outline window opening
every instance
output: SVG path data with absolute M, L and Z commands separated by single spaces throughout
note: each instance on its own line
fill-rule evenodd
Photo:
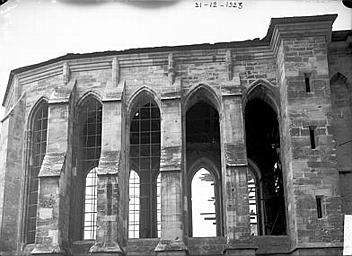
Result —
M 129 229 L 128 231 L 129 233 L 129 238 L 139 238 L 139 226 L 140 204 L 140 180 L 138 174 L 133 170 L 132 169 L 130 173 L 129 184 Z
M 93 168 L 88 174 L 86 178 L 85 194 L 85 198 L 84 221 L 84 239 L 96 239 L 96 232 L 97 210 L 97 173 L 96 169 L 98 168 Z
M 139 215 L 134 211 L 129 212 L 130 220 L 136 221 L 139 217 L 139 230 L 133 227 L 129 228 L 129 234 L 131 234 L 130 238 L 151 238 L 160 236 L 160 208 L 160 185 L 159 171 L 160 165 L 160 112 L 158 106 L 149 98 L 142 104 L 138 105 L 133 113 L 130 125 L 130 152 L 129 156 L 130 166 L 139 176 Z
M 280 159 L 280 137 L 278 121 L 276 113 L 268 103 L 259 98 L 253 98 L 247 104 L 245 110 L 246 139 L 247 153 L 248 158 L 255 162 L 260 172 L 260 180 L 257 181 L 256 186 L 257 191 L 260 187 L 260 200 L 257 200 L 257 205 L 256 224 L 259 230 L 258 235 L 286 235 L 286 218 L 282 167 Z M 254 230 L 254 217 L 251 224 Z M 252 209 L 255 206 L 253 201 Z
M 203 100 L 199 100 L 187 110 L 186 117 L 186 158 L 187 168 L 190 172 L 187 189 L 189 194 L 188 199 L 188 214 L 187 223 L 189 236 L 222 236 L 221 191 L 221 175 L 216 179 L 218 186 L 210 185 L 215 182 L 215 177 L 207 170 L 203 168 L 198 171 L 193 177 L 193 165 L 202 158 L 207 159 L 211 165 L 216 168 L 221 169 L 220 129 L 219 122 L 219 113 L 214 107 Z M 202 194 L 198 195 L 199 190 L 194 188 L 195 184 L 200 187 L 205 186 L 207 192 L 213 195 L 208 195 L 208 199 L 201 198 Z M 203 210 L 199 212 L 202 208 L 194 205 L 194 199 L 196 202 L 201 201 L 205 202 L 204 206 L 208 207 L 210 211 Z M 203 175 L 208 178 L 212 177 L 213 182 L 206 182 L 202 179 Z M 200 232 L 203 227 L 208 231 Z
M 258 215 L 257 188 L 256 181 L 255 177 L 251 171 L 248 171 L 248 194 L 249 202 L 250 222 L 250 229 L 251 235 L 253 235 L 257 236 L 258 234 L 258 227 L 259 229 L 258 222 Z
M 92 97 L 88 97 L 80 107 L 79 118 L 81 126 L 80 135 L 80 169 L 83 175 L 85 187 L 83 193 L 84 204 L 83 209 L 83 239 L 96 239 L 97 217 L 97 185 L 98 181 L 97 172 L 97 167 L 99 162 L 101 150 L 102 115 L 102 106 L 100 102 Z
M 305 82 L 306 92 L 311 92 L 310 79 L 310 73 L 306 73 L 304 74 L 305 78 Z
M 316 196 L 317 213 L 317 217 L 320 218 L 322 218 L 323 213 L 322 212 L 322 196 Z
M 218 113 L 213 107 L 206 103 L 202 101 L 191 107 L 187 112 L 186 123 L 186 137 L 187 143 L 209 143 L 217 145 L 220 141 L 219 117 Z
M 313 149 L 317 148 L 316 147 L 315 138 L 315 126 L 309 126 L 310 142 L 312 150 Z
M 46 152 L 47 138 L 48 112 L 48 105 L 46 102 L 42 102 L 39 106 L 33 118 L 32 135 L 31 158 L 31 164 L 29 174 L 28 199 L 27 203 L 26 234 L 26 243 L 34 243 L 36 234 L 37 209 L 38 195 L 38 184 L 39 180 L 38 175 Z
M 157 227 L 158 237 L 161 237 L 161 175 L 159 172 L 157 179 Z
M 213 176 L 210 172 L 203 168 L 195 174 L 192 180 L 192 217 L 193 229 L 192 229 L 194 237 L 211 237 L 217 235 L 216 224 L 216 208 L 215 185 L 215 180 Z

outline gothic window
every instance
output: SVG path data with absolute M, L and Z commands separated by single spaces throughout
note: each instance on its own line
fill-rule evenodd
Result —
M 36 234 L 37 209 L 38 195 L 38 185 L 39 181 L 38 176 L 42 163 L 44 157 L 46 152 L 47 138 L 48 114 L 48 105 L 46 101 L 41 101 L 37 107 L 32 118 L 32 127 L 31 125 L 32 136 L 30 148 L 30 160 L 28 178 L 28 187 L 26 211 L 26 243 L 34 243 Z
M 188 174 L 188 211 L 188 217 L 185 221 L 187 222 L 189 236 L 197 237 L 212 236 L 221 236 L 222 232 L 221 203 L 221 174 L 215 171 L 221 169 L 220 130 L 218 111 L 205 99 L 200 99 L 196 96 L 192 99 L 196 101 L 186 112 L 186 159 Z M 198 97 L 203 94 L 199 91 Z
M 129 229 L 128 238 L 139 238 L 139 226 L 140 204 L 140 182 L 138 174 L 132 169 L 130 173 L 129 186 L 129 198 L 130 196 L 129 203 Z M 157 236 L 160 237 L 161 233 L 161 189 L 160 172 L 157 178 L 157 232 L 158 232 Z
M 159 172 L 157 179 L 157 234 L 158 232 L 157 236 L 160 237 L 161 237 L 161 175 Z
M 248 158 L 255 162 L 260 171 L 261 179 L 256 181 L 256 177 L 252 175 L 248 177 L 248 189 L 253 192 L 249 192 L 249 201 L 251 210 L 258 212 L 252 215 L 251 223 L 252 235 L 255 229 L 259 230 L 258 235 L 286 235 L 286 215 L 283 180 L 283 176 L 280 158 L 280 138 L 278 121 L 276 112 L 273 109 L 266 101 L 261 99 L 260 95 L 249 100 L 246 106 L 245 111 L 246 141 Z M 258 198 L 258 192 L 254 203 L 254 190 L 260 189 L 261 198 Z M 262 212 L 262 215 L 257 214 Z
M 191 184 L 191 191 L 192 199 L 191 197 L 192 207 L 192 231 L 193 237 L 212 237 L 217 235 L 216 218 L 216 199 L 215 192 L 216 184 L 214 176 L 210 172 L 204 168 L 202 168 L 197 171 L 193 177 Z
M 139 226 L 140 204 L 140 182 L 139 175 L 133 170 L 130 171 L 129 186 L 129 235 L 128 233 L 129 238 L 139 238 Z
M 70 229 L 72 240 L 91 239 L 96 239 L 97 209 L 97 169 L 99 162 L 101 150 L 102 116 L 102 105 L 94 96 L 87 96 L 77 108 L 77 118 L 78 124 L 75 126 L 74 147 L 73 153 L 76 164 L 74 174 L 71 181 L 72 187 L 71 210 L 71 216 Z
M 255 172 L 253 171 L 251 167 L 250 167 L 247 174 L 248 188 L 249 209 L 250 215 L 250 234 L 254 236 L 260 235 L 261 233 L 261 203 L 259 179 Z
M 85 189 L 84 208 L 84 239 L 95 239 L 96 237 L 96 231 L 97 209 L 97 173 L 96 169 L 98 168 L 94 168 L 89 171 L 89 172 L 86 177 L 85 183 L 86 183 Z
M 130 131 L 130 147 L 129 158 L 130 170 L 129 190 L 130 194 L 129 209 L 129 226 L 128 230 L 129 238 L 151 238 L 160 236 L 160 177 L 159 173 L 160 161 L 160 112 L 158 107 L 150 97 L 144 97 L 142 101 L 134 108 L 131 114 Z

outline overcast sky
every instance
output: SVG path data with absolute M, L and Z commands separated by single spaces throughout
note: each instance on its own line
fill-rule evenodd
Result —
M 340 30 L 351 29 L 352 21 L 352 11 L 342 5 L 341 0 L 274 0 L 270 1 L 262 0 L 242 0 L 243 8 L 240 10 L 236 8 L 223 8 L 195 7 L 195 3 L 200 1 L 188 0 L 153 2 L 146 0 L 139 1 L 103 0 L 8 0 L 8 2 L 0 7 L 0 94 L 1 102 L 6 87 L 9 74 L 12 69 L 37 63 L 69 53 L 82 53 L 99 51 L 128 49 L 128 48 L 206 43 L 211 43 L 225 41 L 238 41 L 257 38 L 263 38 L 266 34 L 270 22 L 270 18 L 275 17 L 299 16 L 337 13 L 338 17 L 333 26 L 333 30 Z M 217 0 L 218 4 L 226 0 Z M 203 0 L 202 4 L 211 2 Z

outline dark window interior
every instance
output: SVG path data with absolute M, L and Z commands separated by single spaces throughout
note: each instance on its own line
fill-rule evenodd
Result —
M 309 126 L 310 142 L 312 150 L 313 149 L 317 148 L 316 147 L 315 138 L 315 126 Z
M 220 138 L 219 115 L 216 109 L 209 104 L 202 100 L 201 100 L 188 109 L 186 116 L 186 143 L 187 167 L 190 172 L 200 170 L 190 170 L 191 165 L 201 158 L 205 158 L 207 159 L 220 169 L 221 162 L 220 157 Z M 209 198 L 214 205 L 214 208 L 208 210 L 210 212 L 202 212 L 202 217 L 204 221 L 204 225 L 208 225 L 210 220 L 215 227 L 215 232 L 209 231 L 209 234 L 214 234 L 214 236 L 220 236 L 222 231 L 222 225 L 220 209 L 221 209 L 221 182 L 214 179 L 213 175 L 208 176 L 213 178 L 209 182 L 215 185 L 211 185 L 214 190 L 212 194 L 214 198 Z M 192 211 L 192 204 L 193 196 L 192 185 L 195 174 L 188 182 L 189 197 L 188 198 L 188 206 L 189 215 L 194 217 Z M 192 217 L 190 217 L 185 221 L 188 221 L 189 236 L 193 236 L 193 229 L 196 231 L 199 227 L 193 227 Z M 207 169 L 199 169 L 203 171 Z
M 322 210 L 322 196 L 316 196 L 317 212 L 317 216 L 318 218 L 322 218 L 323 213 Z
M 260 207 L 260 202 L 258 202 L 258 198 L 260 198 L 260 193 L 259 189 L 257 185 L 258 183 L 258 179 L 255 174 L 251 169 L 249 169 L 247 174 L 247 178 L 248 184 L 247 182 L 248 194 L 249 207 L 250 217 L 250 234 L 254 236 L 255 236 L 261 233 L 260 229 L 259 231 L 260 226 L 258 222 L 259 222 L 259 217 L 261 212 Z
M 261 174 L 260 186 L 262 190 L 262 198 L 258 198 L 262 205 L 263 211 L 260 217 L 263 221 L 258 221 L 259 225 L 264 225 L 258 229 L 261 230 L 260 235 L 282 235 L 286 234 L 286 227 L 285 206 L 282 170 L 280 158 L 280 142 L 278 121 L 275 111 L 265 102 L 257 98 L 248 101 L 245 112 L 246 141 L 248 158 L 254 161 L 259 167 Z
M 305 79 L 305 84 L 306 92 L 311 92 L 310 78 L 310 74 L 309 73 L 305 73 L 304 75 Z
M 186 139 L 187 143 L 200 143 L 215 144 L 219 145 L 220 141 L 219 116 L 217 111 L 210 105 L 204 101 L 200 101 L 194 105 L 187 111 L 186 120 Z

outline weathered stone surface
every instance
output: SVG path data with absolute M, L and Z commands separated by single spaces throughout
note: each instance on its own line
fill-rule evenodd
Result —
M 335 15 L 273 19 L 266 37 L 262 40 L 206 45 L 183 46 L 64 56 L 55 61 L 13 71 L 3 104 L 6 109 L 6 115 L 2 122 L 0 169 L 0 255 L 6 255 L 118 255 L 223 255 L 339 255 L 342 246 L 343 214 L 352 214 L 352 146 L 351 139 L 352 109 L 351 96 L 352 66 L 351 49 L 347 42 L 348 32 L 330 32 Z M 247 101 L 258 97 L 268 102 L 278 116 L 280 135 L 280 153 L 282 165 L 287 222 L 287 236 L 250 236 L 247 176 L 247 155 L 244 113 Z M 160 169 L 161 175 L 161 239 L 128 239 L 128 228 L 129 134 L 131 110 L 137 101 L 150 96 L 160 109 L 161 127 Z M 85 180 L 77 181 L 82 175 L 77 168 L 78 140 L 74 131 L 77 124 L 77 107 L 83 98 L 92 93 L 103 105 L 101 154 L 99 159 L 97 204 L 98 212 L 96 241 L 80 241 L 81 223 L 76 223 L 70 207 L 75 204 L 83 205 L 83 201 L 71 193 L 74 186 L 83 188 Z M 37 216 L 37 234 L 35 245 L 25 244 L 24 227 L 29 148 L 26 133 L 30 128 L 31 111 L 42 98 L 49 102 L 47 151 L 41 166 Z M 218 175 L 220 205 L 218 238 L 190 238 L 189 215 L 191 168 L 202 166 L 211 162 Z M 220 145 L 186 144 L 186 111 L 199 101 L 204 101 L 213 107 L 219 114 Z M 317 217 L 317 197 L 322 198 L 322 218 Z M 314 127 L 315 149 L 311 144 L 311 127 Z M 310 92 L 305 91 L 308 76 Z M 77 231 L 69 232 L 70 227 Z

